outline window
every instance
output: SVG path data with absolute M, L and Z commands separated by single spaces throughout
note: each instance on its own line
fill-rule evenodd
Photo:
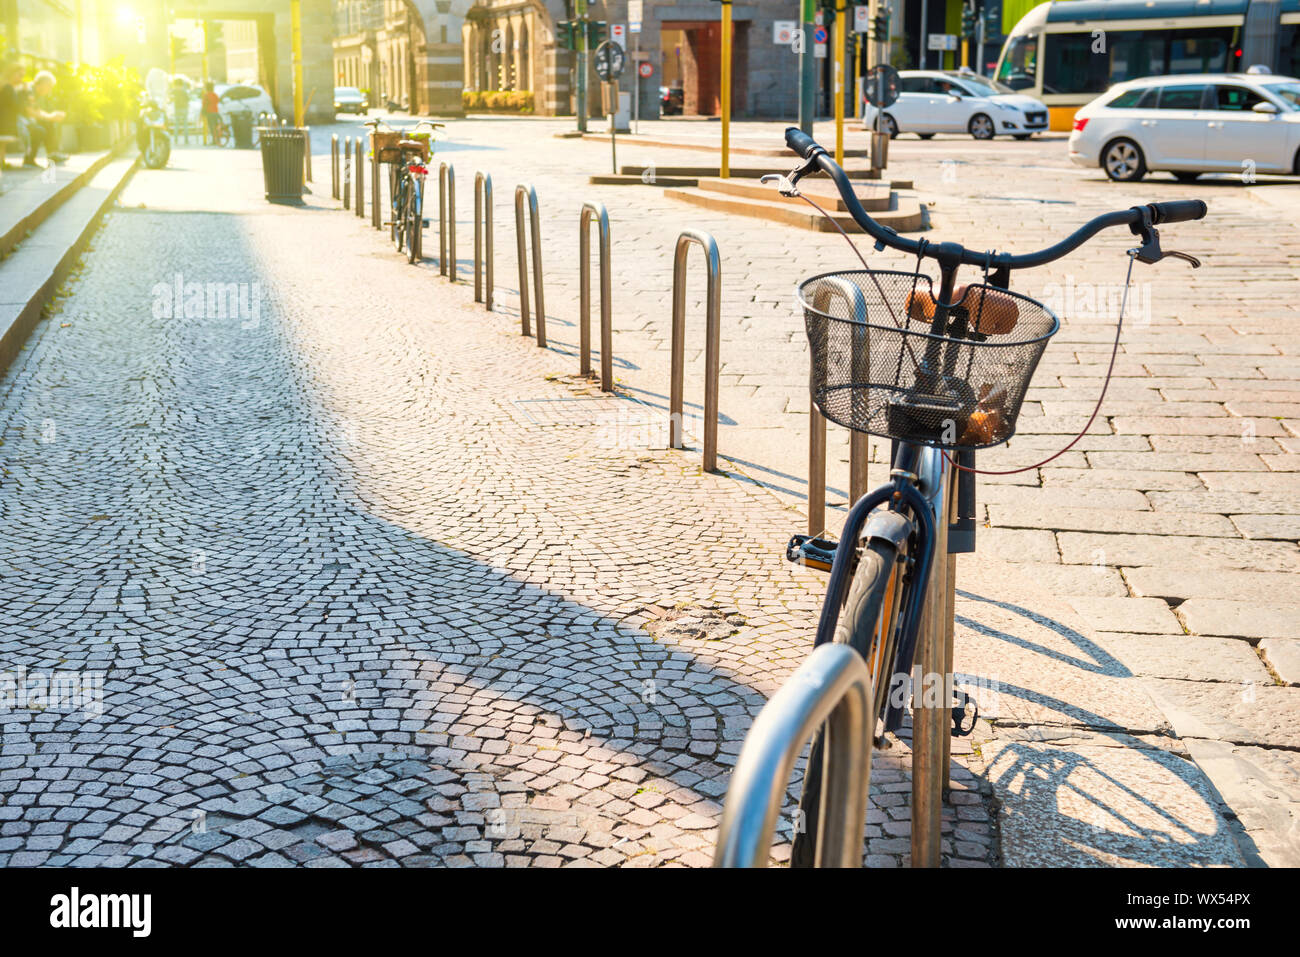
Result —
M 1196 110 L 1201 108 L 1202 100 L 1207 87 L 1203 84 L 1189 84 L 1187 85 L 1175 85 L 1165 86 L 1160 89 L 1158 108 L 1162 110 Z
M 1110 65 L 1110 82 L 1120 82 L 1131 79 L 1161 75 L 1165 73 L 1165 59 L 1166 35 L 1139 31 L 1109 33 Z
M 1282 83 L 1269 83 L 1266 88 L 1274 95 L 1280 99 L 1292 110 L 1300 109 L 1300 83 L 1290 82 Z
M 925 77 L 904 77 L 900 79 L 900 93 L 924 93 L 929 91 L 929 78 Z
M 1229 56 L 1233 33 L 1233 27 L 1176 31 L 1169 35 L 1168 74 L 1228 72 L 1232 67 Z
M 1125 90 L 1106 104 L 1110 108 L 1149 108 L 1153 105 L 1154 97 L 1145 103 L 1141 102 L 1151 89 L 1146 87 Z
M 1241 86 L 1234 86 L 1220 85 L 1215 87 L 1215 95 L 1211 102 L 1214 104 L 1213 108 L 1222 111 L 1232 111 L 1236 112 L 1251 111 L 1256 104 L 1265 101 L 1263 97 L 1252 90 Z
M 1012 37 L 1008 41 L 997 79 L 1013 90 L 1033 89 L 1037 83 L 1037 56 L 1038 34 L 1031 33 Z
M 985 97 L 1000 95 L 1000 91 L 980 80 L 976 80 L 969 78 L 964 78 L 962 83 L 969 91 L 968 95 L 974 96 Z
M 1050 94 L 1103 93 L 1110 84 L 1110 57 L 1103 52 L 1093 52 L 1098 42 L 1091 33 L 1050 33 L 1045 37 L 1043 91 Z
M 1276 72 L 1281 75 L 1288 76 L 1296 76 L 1300 68 L 1300 23 L 1280 24 L 1278 31 L 1279 37 L 1279 52 Z

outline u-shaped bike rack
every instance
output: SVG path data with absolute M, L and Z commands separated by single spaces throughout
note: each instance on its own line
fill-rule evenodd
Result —
M 673 448 L 683 448 L 683 412 L 685 321 L 685 272 L 687 252 L 691 244 L 697 244 L 705 251 L 707 271 L 706 316 L 706 349 L 703 469 L 716 472 L 718 401 L 720 359 L 720 257 L 716 241 L 706 232 L 686 229 L 678 238 L 674 255 L 673 310 L 672 316 L 669 445 Z
M 808 534 L 816 536 L 825 531 L 827 432 L 827 420 L 812 403 L 810 398 L 809 466 L 807 524 Z M 817 287 L 816 298 L 811 304 L 814 309 L 826 311 L 829 299 L 836 294 L 843 298 L 847 313 L 861 326 L 864 336 L 860 342 L 854 342 L 854 348 L 867 349 L 866 331 L 867 313 L 865 298 L 857 286 L 843 278 L 831 277 L 822 280 Z M 854 431 L 850 433 L 850 479 L 849 504 L 856 502 L 868 490 L 868 435 Z M 854 402 L 858 401 L 859 390 L 854 390 Z
M 533 277 L 536 311 L 536 338 L 538 347 L 546 347 L 545 314 L 540 235 L 540 223 L 536 191 L 531 185 L 521 184 L 516 187 L 514 198 L 519 278 L 520 309 L 522 334 L 527 337 L 530 333 L 530 316 L 524 224 L 524 200 L 527 199 L 532 243 Z
M 608 213 L 603 203 L 588 200 L 582 207 L 580 215 L 580 374 L 587 377 L 591 371 L 591 337 L 590 320 L 591 306 L 590 283 L 590 225 L 593 215 L 597 220 L 600 246 L 599 257 L 600 284 L 601 390 L 607 392 L 612 390 L 612 322 L 611 295 L 610 232 Z
M 372 149 L 370 158 L 371 178 L 371 226 L 377 230 L 382 229 L 383 223 L 383 217 L 380 200 L 381 194 L 381 164 L 378 157 L 378 153 Z
M 475 176 L 474 277 L 475 291 L 474 296 L 475 302 L 485 302 L 485 308 L 491 312 L 493 305 L 494 268 L 493 237 L 493 204 L 492 181 L 490 175 L 479 170 Z M 486 281 L 486 299 L 484 299 L 482 287 L 484 277 Z
M 857 867 L 861 865 L 870 774 L 870 764 L 861 760 L 874 728 L 871 676 L 863 659 L 851 646 L 830 642 L 817 647 L 761 711 L 747 735 L 729 784 L 714 857 L 714 867 L 763 867 L 767 863 L 777 820 L 798 755 L 822 723 L 829 722 L 824 751 L 823 812 L 820 822 L 815 863 L 822 867 Z
M 364 165 L 365 141 L 363 137 L 358 137 L 355 142 L 355 166 L 356 170 L 355 185 L 355 213 L 358 218 L 364 218 L 365 202 L 365 175 L 363 171 Z
M 346 210 L 351 209 L 352 156 L 352 142 L 351 137 L 345 137 L 341 159 L 342 171 L 342 207 Z
M 446 162 L 440 162 L 439 169 L 439 273 L 448 277 L 451 282 L 456 282 L 455 203 L 455 187 L 454 168 Z

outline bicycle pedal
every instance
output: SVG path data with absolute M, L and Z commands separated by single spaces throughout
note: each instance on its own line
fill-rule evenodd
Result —
M 952 737 L 963 737 L 971 734 L 979 717 L 979 710 L 976 700 L 962 691 L 954 689 L 953 694 L 954 705 L 951 709 L 951 716 L 953 723 Z M 969 716 L 969 725 L 963 728 L 963 719 Z
M 786 557 L 788 561 L 824 571 L 831 571 L 838 543 L 828 539 L 807 535 L 794 535 L 787 544 Z

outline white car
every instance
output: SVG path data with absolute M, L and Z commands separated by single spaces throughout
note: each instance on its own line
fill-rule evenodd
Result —
M 1204 172 L 1300 173 L 1300 79 L 1266 74 L 1206 74 L 1137 79 L 1120 83 L 1076 112 L 1068 153 L 1075 165 L 1101 168 L 1111 180 L 1133 182 L 1152 171 L 1168 171 L 1181 181 L 1191 182 Z
M 1016 93 L 989 80 L 966 71 L 927 71 L 900 71 L 899 96 L 893 105 L 884 108 L 880 129 L 893 137 L 904 132 L 917 133 L 925 140 L 940 132 L 965 132 L 977 139 L 987 140 L 999 135 L 1009 135 L 1022 140 L 1048 128 L 1048 109 L 1042 102 L 1030 96 Z M 864 107 L 864 128 L 875 129 L 876 109 L 867 103 Z
M 356 87 L 334 87 L 334 109 L 337 114 L 345 112 L 364 115 L 367 111 L 367 107 L 364 95 Z
M 276 117 L 274 104 L 268 93 L 259 86 L 252 84 L 219 84 L 214 87 L 219 99 L 219 111 L 228 117 L 232 112 L 249 112 L 256 123 L 265 113 L 265 118 L 273 121 Z

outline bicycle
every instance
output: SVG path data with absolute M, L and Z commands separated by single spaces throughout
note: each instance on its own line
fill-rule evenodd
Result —
M 415 127 L 402 130 L 387 129 L 381 130 L 380 126 L 389 126 L 378 116 L 363 124 L 371 128 L 372 151 L 377 161 L 389 164 L 390 234 L 397 251 L 407 250 L 408 262 L 413 264 L 422 257 L 423 199 L 424 183 L 428 173 L 427 164 L 432 154 L 432 133 L 446 125 L 425 120 L 419 121 Z M 408 134 L 418 134 L 424 126 L 429 128 L 428 140 L 418 139 Z
M 796 187 L 801 178 L 820 172 L 832 179 L 848 211 L 881 252 L 887 247 L 917 256 L 913 272 L 864 269 L 824 273 L 805 280 L 797 287 L 812 354 L 812 404 L 826 419 L 853 430 L 893 440 L 890 482 L 860 497 L 850 509 L 838 540 L 797 534 L 787 545 L 787 559 L 830 572 L 813 648 L 832 642 L 852 647 L 865 663 L 870 680 L 861 801 L 866 802 L 873 745 L 901 727 L 908 702 L 907 687 L 927 600 L 952 597 L 928 593 L 940 541 L 952 536 L 949 552 L 974 551 L 976 451 L 1007 442 L 1036 366 L 1060 320 L 1044 304 L 1009 290 L 1011 272 L 1052 263 L 1075 250 L 1104 229 L 1127 225 L 1142 245 L 1128 251 L 1130 278 L 1134 261 L 1152 264 L 1170 255 L 1200 266 L 1194 256 L 1161 249 L 1156 225 L 1202 219 L 1208 208 L 1199 199 L 1157 203 L 1101 214 L 1052 246 L 1027 254 L 979 252 L 954 243 L 906 239 L 875 221 L 863 208 L 845 172 L 813 138 L 790 127 L 785 142 L 804 161 L 787 176 L 763 176 L 788 196 L 799 196 L 820 209 Z M 803 780 L 790 866 L 822 866 L 828 854 L 844 864 L 861 862 L 863 820 L 857 821 L 857 853 L 836 836 L 818 834 L 822 814 L 841 824 L 846 810 L 823 803 L 823 777 L 835 788 L 845 777 L 828 769 L 827 723 L 814 732 Z M 766 844 L 740 832 L 762 820 L 769 843 L 781 797 L 769 793 L 765 807 L 745 803 L 751 790 L 773 779 L 769 741 L 759 742 L 747 763 L 748 738 L 729 788 L 715 861 L 723 865 L 766 861 Z M 944 675 L 940 703 L 951 710 L 954 735 L 970 733 L 979 711 Z M 961 266 L 982 267 L 984 281 L 957 288 L 956 277 Z M 792 727 L 788 709 L 762 723 L 765 734 Z M 921 268 L 927 258 L 938 263 L 939 293 Z M 792 680 L 784 706 L 808 693 Z M 798 750 L 786 751 L 786 781 Z M 1110 367 L 1118 351 L 1123 305 Z

